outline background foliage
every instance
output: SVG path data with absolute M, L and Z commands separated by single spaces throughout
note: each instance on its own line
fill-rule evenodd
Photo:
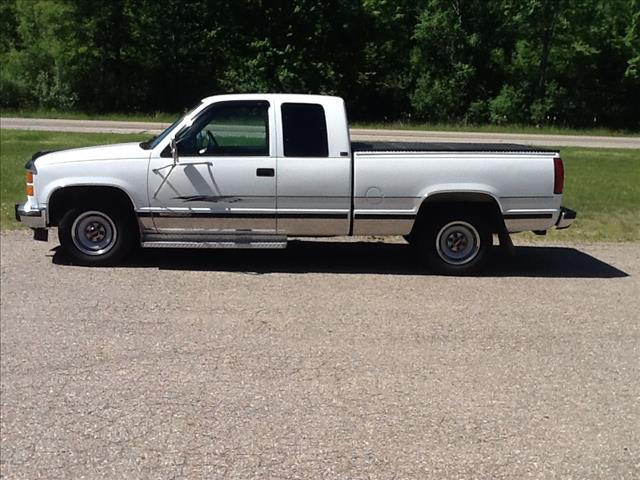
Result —
M 260 91 L 340 94 L 348 100 L 352 119 L 547 125 L 640 129 L 640 0 L 161 0 L 0 0 L 0 105 L 4 108 L 41 108 L 95 112 L 133 112 L 180 111 L 201 97 L 217 93 Z

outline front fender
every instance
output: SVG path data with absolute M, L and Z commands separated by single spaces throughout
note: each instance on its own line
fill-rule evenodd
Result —
M 130 161 L 123 165 L 123 161 L 107 162 L 93 164 L 86 163 L 80 164 L 61 164 L 49 166 L 40 170 L 37 176 L 36 187 L 36 193 L 39 205 L 46 207 L 53 193 L 60 189 L 70 187 L 87 187 L 96 186 L 117 188 L 123 191 L 129 198 L 135 209 L 141 208 L 148 205 L 146 181 L 148 161 Z M 86 171 L 90 169 L 90 174 Z

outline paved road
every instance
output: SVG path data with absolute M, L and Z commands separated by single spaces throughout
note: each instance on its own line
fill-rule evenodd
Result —
M 351 129 L 351 135 L 354 140 L 404 141 L 425 142 L 463 142 L 486 143 L 519 143 L 544 146 L 578 146 L 598 148 L 619 148 L 640 149 L 640 136 L 632 137 L 584 136 L 523 134 L 491 133 L 390 130 L 358 129 Z M 13 118 L 5 117 L 0 119 L 0 128 L 7 129 L 83 132 L 130 133 L 147 132 L 151 134 L 156 134 L 169 125 L 160 123 L 89 120 L 69 120 L 47 119 Z
M 2 478 L 73 478 L 412 479 L 640 479 L 640 244 L 521 247 L 513 263 L 497 265 L 485 277 L 447 278 L 420 274 L 403 243 L 294 242 L 289 250 L 273 252 L 146 252 L 126 267 L 94 269 L 69 266 L 47 244 L 31 242 L 25 232 L 1 234 L 1 335 Z

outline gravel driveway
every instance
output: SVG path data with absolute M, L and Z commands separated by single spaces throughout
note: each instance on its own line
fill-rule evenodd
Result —
M 528 478 L 633 479 L 640 478 L 640 244 L 534 245 L 519 247 L 517 257 L 497 266 L 483 277 L 451 278 L 424 275 L 416 268 L 407 246 L 399 243 L 293 242 L 286 252 L 218 252 L 148 251 L 126 267 L 95 269 L 70 266 L 52 250 L 56 243 L 33 243 L 25 231 L 1 234 L 1 372 L 2 434 L 1 467 L 3 478 L 131 478 L 472 479 Z

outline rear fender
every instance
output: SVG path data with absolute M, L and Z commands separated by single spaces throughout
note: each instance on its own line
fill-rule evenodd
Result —
M 504 221 L 502 215 L 502 208 L 496 192 L 484 186 L 471 184 L 456 186 L 459 188 L 436 189 L 432 189 L 423 198 L 418 210 L 412 233 L 431 217 L 434 212 L 442 208 L 473 208 L 477 211 L 485 212 L 495 233 L 501 233 L 505 231 Z

